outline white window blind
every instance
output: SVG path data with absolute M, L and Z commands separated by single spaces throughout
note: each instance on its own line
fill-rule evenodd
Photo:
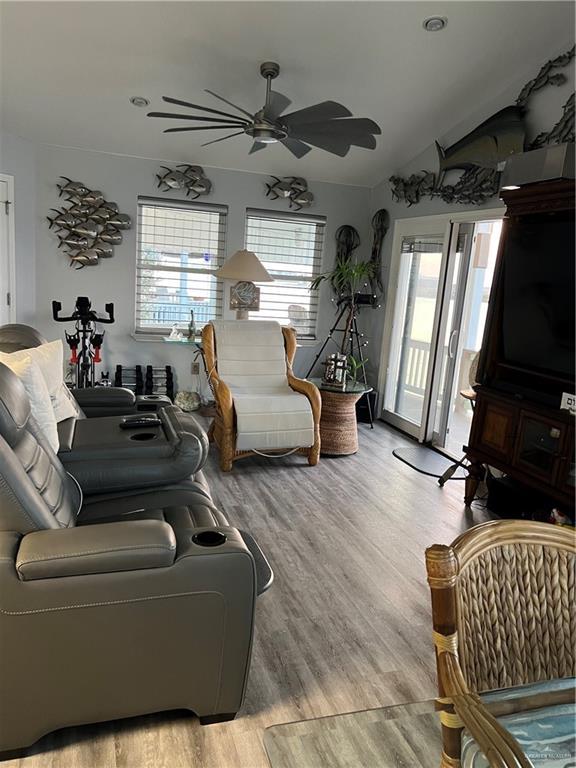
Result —
M 261 293 L 259 318 L 276 320 L 283 324 L 292 325 L 300 338 L 315 338 L 318 306 L 317 292 L 310 292 L 310 283 L 321 271 L 325 221 L 323 217 L 248 209 L 246 217 L 246 248 L 256 254 L 274 279 L 273 283 L 259 283 Z
M 201 329 L 210 319 L 222 317 L 222 281 L 215 278 L 214 273 L 225 261 L 227 207 L 221 206 L 144 198 L 139 198 L 136 291 L 136 333 L 167 333 L 175 322 L 184 331 L 190 320 L 190 310 L 194 310 L 197 327 Z

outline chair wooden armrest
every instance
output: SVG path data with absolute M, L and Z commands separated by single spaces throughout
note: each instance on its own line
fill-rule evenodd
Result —
M 469 691 L 457 657 L 454 653 L 447 651 L 440 651 L 438 655 L 438 670 L 440 681 L 446 697 L 453 708 L 462 725 L 474 739 L 488 760 L 491 768 L 534 768 L 533 764 L 524 753 L 521 747 L 513 737 L 498 721 L 483 703 L 478 695 Z M 447 724 L 454 715 L 441 715 L 441 722 Z M 440 706 L 445 707 L 447 702 L 441 701 Z
M 315 423 L 319 421 L 321 410 L 321 396 L 317 387 L 311 382 L 307 380 L 299 378 L 293 375 L 291 371 L 288 371 L 287 375 L 288 383 L 291 389 L 305 395 L 308 399 L 311 405 Z

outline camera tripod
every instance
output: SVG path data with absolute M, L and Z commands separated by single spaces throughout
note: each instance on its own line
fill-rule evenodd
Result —
M 96 323 L 110 324 L 115 322 L 113 302 L 106 304 L 105 308 L 108 318 L 100 317 L 91 308 L 91 301 L 86 297 L 77 297 L 74 311 L 67 317 L 59 317 L 62 306 L 57 300 L 52 302 L 53 319 L 57 322 L 75 322 L 75 333 L 70 334 L 65 332 L 66 340 L 71 351 L 70 363 L 76 365 L 76 388 L 82 388 L 94 387 L 95 383 L 95 364 L 101 362 L 100 351 L 104 337 L 104 331 L 97 334 Z
M 307 372 L 305 378 L 309 377 L 329 342 L 332 341 L 337 344 L 333 334 L 337 333 L 348 334 L 347 354 L 356 357 L 355 350 L 357 353 L 357 358 L 360 364 L 361 374 L 361 380 L 368 390 L 368 388 L 363 348 L 368 343 L 360 341 L 364 335 L 359 332 L 357 321 L 357 316 L 358 306 L 356 302 L 352 302 L 351 297 L 347 297 L 338 301 L 339 313 L 327 336 Z M 373 429 L 373 419 L 372 406 L 367 392 L 366 399 L 370 428 Z M 349 329 L 346 321 L 343 329 L 339 326 L 347 312 L 352 312 L 352 317 Z M 340 348 L 347 349 L 344 344 Z

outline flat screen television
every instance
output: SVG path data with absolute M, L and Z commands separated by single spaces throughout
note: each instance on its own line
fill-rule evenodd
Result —
M 549 402 L 555 401 L 562 391 L 573 391 L 575 359 L 575 246 L 573 214 L 570 210 L 513 217 L 509 219 L 503 253 L 499 303 L 501 323 L 494 385 L 522 394 L 523 389 L 532 396 L 538 391 Z
M 504 286 L 502 310 L 502 338 L 503 360 L 522 367 L 541 370 L 570 379 L 574 374 L 575 357 L 574 350 L 574 286 L 575 282 L 574 223 L 565 212 L 554 214 L 522 217 L 521 227 L 512 222 L 508 233 L 504 263 Z

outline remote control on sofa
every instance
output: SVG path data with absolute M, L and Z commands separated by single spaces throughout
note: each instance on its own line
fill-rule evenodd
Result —
M 143 416 L 129 417 L 124 418 L 119 424 L 121 429 L 133 429 L 151 427 L 160 426 L 162 422 L 156 415 Z

